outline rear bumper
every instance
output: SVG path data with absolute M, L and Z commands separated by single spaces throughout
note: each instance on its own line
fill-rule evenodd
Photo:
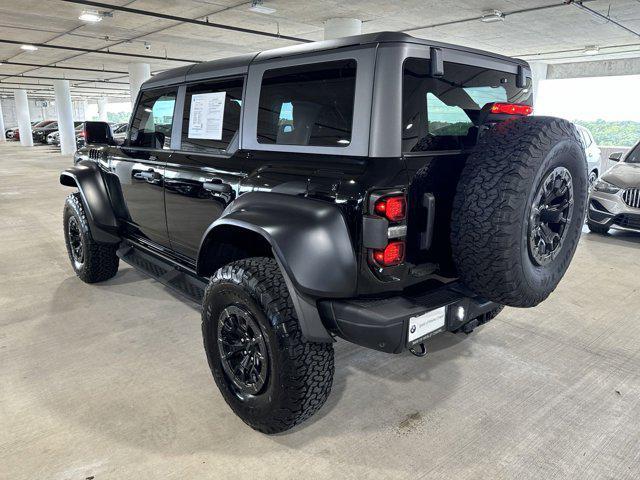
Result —
M 358 345 L 390 353 L 400 353 L 408 347 L 407 343 L 409 319 L 446 305 L 445 331 L 456 331 L 472 320 L 498 307 L 497 303 L 491 302 L 475 295 L 459 283 L 452 283 L 418 296 L 397 296 L 381 299 L 371 299 L 323 300 L 318 302 L 319 312 L 325 326 L 336 335 Z

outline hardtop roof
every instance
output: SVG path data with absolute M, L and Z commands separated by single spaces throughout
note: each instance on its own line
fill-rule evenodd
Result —
M 274 59 L 314 53 L 336 49 L 369 45 L 373 46 L 384 43 L 411 43 L 457 50 L 491 57 L 506 62 L 519 64 L 528 67 L 525 61 L 485 51 L 425 39 L 417 38 L 402 32 L 378 32 L 329 40 L 313 42 L 267 50 L 260 52 L 225 58 L 188 65 L 161 72 L 144 82 L 141 89 L 147 89 L 216 77 L 238 75 L 246 73 L 250 64 Z

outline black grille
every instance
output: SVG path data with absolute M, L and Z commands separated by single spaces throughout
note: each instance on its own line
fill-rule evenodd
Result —
M 640 230 L 640 215 L 623 214 L 616 217 L 614 221 L 615 224 L 625 228 L 637 229 Z
M 640 188 L 631 188 L 633 189 L 628 189 L 624 191 L 623 196 L 623 200 L 628 206 L 636 208 L 640 208 Z

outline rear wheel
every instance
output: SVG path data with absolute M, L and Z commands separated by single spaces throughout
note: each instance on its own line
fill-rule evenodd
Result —
M 586 160 L 575 126 L 568 121 L 549 117 L 524 117 L 505 121 L 496 125 L 483 136 L 474 153 L 470 155 L 463 170 L 454 201 L 451 238 L 454 260 L 461 279 L 472 289 L 489 300 L 505 305 L 519 307 L 532 307 L 543 301 L 554 290 L 566 271 L 575 251 L 584 222 L 588 189 Z
M 276 262 L 270 258 L 256 257 L 230 263 L 216 272 L 207 287 L 203 301 L 202 325 L 204 344 L 210 368 L 223 397 L 237 415 L 252 428 L 269 434 L 285 431 L 308 418 L 321 408 L 330 394 L 334 369 L 333 347 L 331 343 L 308 342 L 303 336 L 283 277 Z
M 117 245 L 99 243 L 94 240 L 89 229 L 86 214 L 78 192 L 67 196 L 63 213 L 63 222 L 65 241 L 69 258 L 76 275 L 86 283 L 94 283 L 104 281 L 113 277 L 117 272 L 119 264 L 119 259 L 116 253 Z

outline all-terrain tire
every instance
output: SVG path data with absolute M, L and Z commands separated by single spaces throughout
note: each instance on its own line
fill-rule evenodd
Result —
M 599 225 L 589 222 L 587 222 L 587 225 L 590 231 L 597 234 L 605 235 L 610 231 L 609 227 L 607 227 Z
M 237 415 L 251 427 L 264 433 L 273 434 L 287 430 L 307 419 L 320 409 L 330 395 L 334 370 L 333 344 L 309 342 L 303 336 L 283 277 L 275 259 L 263 257 L 254 257 L 233 262 L 219 269 L 210 280 L 203 299 L 202 326 L 204 345 L 209 365 L 216 383 L 226 401 Z M 237 306 L 250 313 L 257 324 L 265 341 L 269 363 L 265 384 L 258 393 L 242 396 L 223 366 L 220 351 L 218 323 L 228 306 Z
M 515 307 L 532 307 L 545 300 L 556 287 L 566 271 L 576 249 L 585 217 L 588 185 L 586 160 L 575 125 L 567 121 L 550 117 L 519 117 L 496 124 L 481 139 L 476 149 L 468 158 L 459 181 L 453 205 L 451 239 L 454 263 L 463 282 L 477 293 L 494 302 Z M 565 228 L 564 239 L 554 258 L 547 264 L 535 263 L 530 244 L 530 223 L 532 219 L 532 206 L 542 184 L 559 166 L 570 172 L 573 191 L 573 212 Z
M 117 245 L 96 242 L 91 235 L 85 211 L 79 193 L 75 192 L 67 197 L 63 212 L 63 225 L 67 252 L 73 268 L 77 276 L 86 283 L 94 283 L 108 280 L 116 275 L 119 264 L 119 259 L 116 253 Z M 74 225 L 71 230 L 77 231 L 82 252 L 82 259 L 74 257 L 70 227 L 70 223 Z

